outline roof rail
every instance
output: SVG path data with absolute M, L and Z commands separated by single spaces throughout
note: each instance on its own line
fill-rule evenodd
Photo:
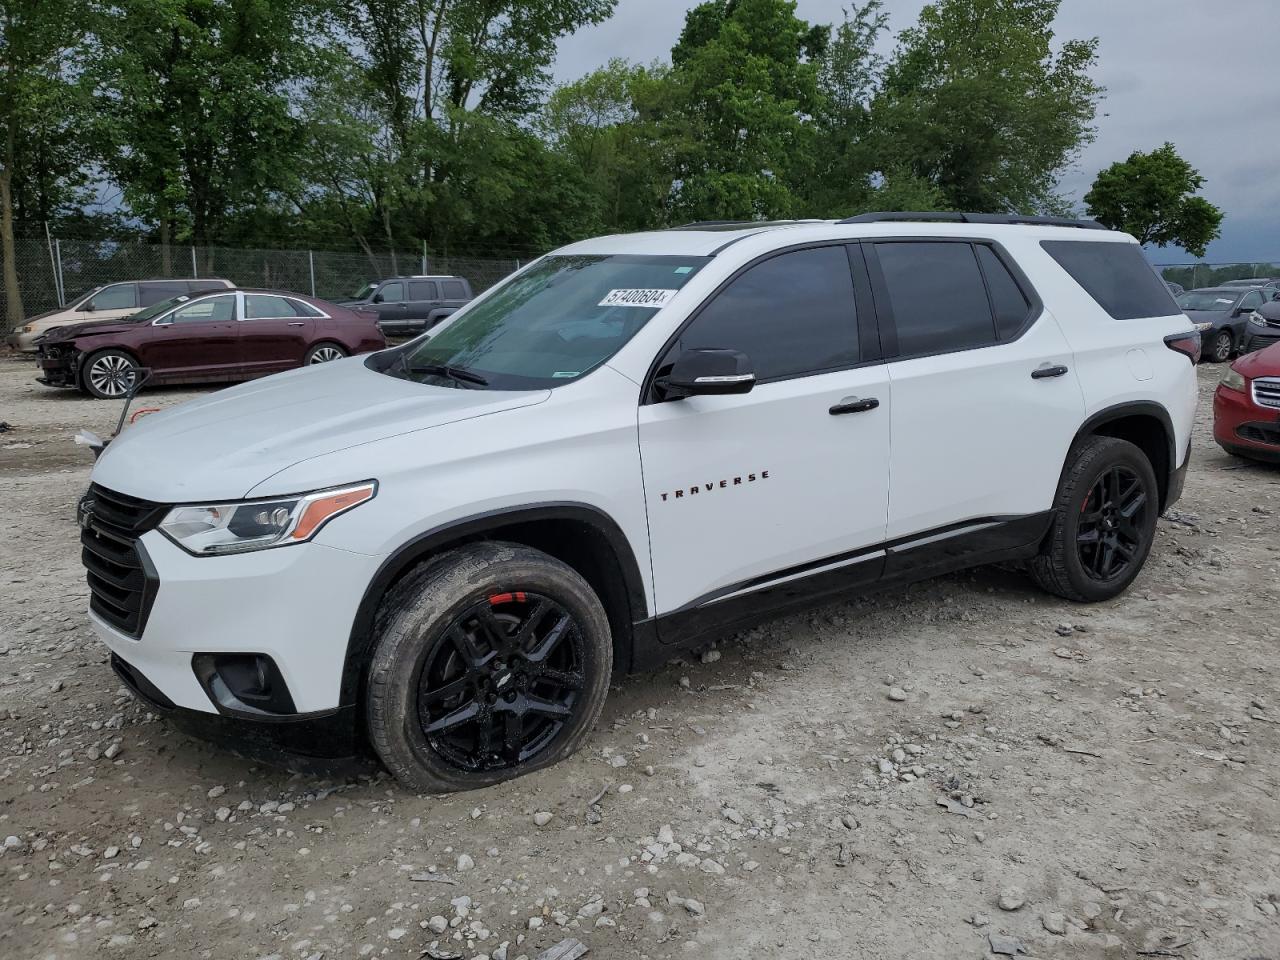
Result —
M 841 225 L 886 222 L 922 221 L 991 224 L 1058 226 L 1095 230 L 1109 229 L 1093 219 L 1074 219 L 1065 217 L 955 212 L 951 211 L 920 212 L 906 211 L 889 211 L 865 213 L 838 221 Z
M 755 221 L 729 220 L 704 220 L 702 221 L 695 221 L 679 225 L 665 228 L 669 230 L 702 229 L 714 227 L 735 226 L 739 225 L 746 226 L 751 226 Z

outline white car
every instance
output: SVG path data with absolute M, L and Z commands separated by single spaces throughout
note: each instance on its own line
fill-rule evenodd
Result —
M 844 221 L 710 225 L 582 241 L 540 258 L 409 344 L 231 388 L 140 420 L 102 453 L 80 511 L 93 621 L 123 679 L 154 708 L 245 751 L 262 742 L 310 757 L 351 754 L 365 741 L 410 789 L 446 792 L 483 786 L 551 764 L 579 746 L 600 712 L 612 670 L 639 670 L 761 616 L 868 587 L 998 561 L 1022 561 L 1044 589 L 1076 601 L 1106 601 L 1135 580 L 1150 550 L 1159 513 L 1180 496 L 1190 446 L 1199 337 L 1130 237 L 1083 223 L 974 215 L 870 214 Z

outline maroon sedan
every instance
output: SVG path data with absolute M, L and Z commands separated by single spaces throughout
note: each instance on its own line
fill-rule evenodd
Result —
M 122 397 L 130 388 L 141 367 L 152 370 L 150 383 L 196 383 L 246 380 L 308 364 L 325 362 L 384 348 L 386 343 L 373 314 L 363 314 L 320 300 L 282 291 L 225 288 L 176 297 L 152 306 L 124 320 L 76 324 L 55 328 L 36 341 L 42 373 L 38 381 L 50 386 L 76 387 L 98 398 Z

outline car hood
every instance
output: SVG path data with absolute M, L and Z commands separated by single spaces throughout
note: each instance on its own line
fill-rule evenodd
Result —
M 44 341 L 48 343 L 62 342 L 89 335 L 118 334 L 126 332 L 136 328 L 136 324 L 115 320 L 106 320 L 102 321 L 91 321 L 59 325 L 51 327 L 44 335 Z
M 1275 377 L 1280 376 L 1280 342 L 1258 351 L 1242 356 L 1231 365 L 1233 369 L 1250 379 L 1262 377 Z
M 118 492 L 158 502 L 190 502 L 240 498 L 269 477 L 301 462 L 355 446 L 538 403 L 550 397 L 550 390 L 511 392 L 427 386 L 369 370 L 360 356 L 251 381 L 146 417 L 128 427 L 108 447 L 95 466 L 92 480 Z

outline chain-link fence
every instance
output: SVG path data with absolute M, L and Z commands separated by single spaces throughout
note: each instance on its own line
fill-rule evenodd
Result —
M 1210 263 L 1199 262 L 1195 263 L 1158 265 L 1157 269 L 1166 281 L 1178 284 L 1187 290 L 1216 286 L 1227 281 L 1255 278 L 1263 279 L 1280 278 L 1280 260 L 1256 262 Z
M 332 300 L 347 299 L 368 281 L 401 274 L 428 273 L 463 276 L 477 294 L 520 267 L 527 260 L 514 257 L 491 258 L 423 255 L 419 253 L 377 253 L 370 255 L 345 252 L 162 245 L 135 241 L 88 241 L 51 238 L 47 240 L 16 240 L 15 255 L 22 317 L 27 318 L 77 300 L 84 292 L 104 284 L 138 279 L 220 277 L 242 286 L 289 290 Z M 0 328 L 5 327 L 4 314 L 0 314 Z

